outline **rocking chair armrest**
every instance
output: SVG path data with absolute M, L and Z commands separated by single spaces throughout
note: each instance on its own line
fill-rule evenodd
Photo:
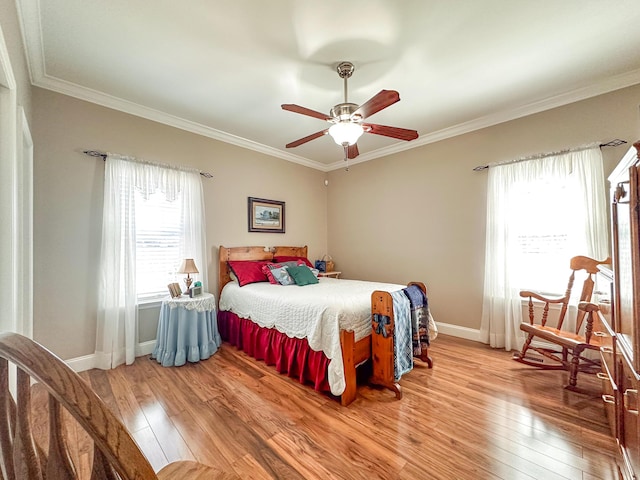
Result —
M 599 306 L 596 304 L 589 302 L 583 301 L 585 302 L 580 302 L 578 305 L 578 309 L 582 311 L 584 311 L 588 313 L 592 312 L 597 311 L 599 310 Z
M 584 301 L 578 304 L 578 309 L 582 311 L 586 312 L 585 319 L 586 317 L 585 334 L 585 339 L 587 344 L 591 343 L 591 339 L 593 331 L 594 320 L 596 313 L 599 309 L 598 305 L 593 303 Z
M 520 291 L 520 296 L 523 298 L 534 298 L 545 303 L 561 303 L 565 300 L 565 296 L 557 297 L 546 297 L 537 292 L 529 291 Z

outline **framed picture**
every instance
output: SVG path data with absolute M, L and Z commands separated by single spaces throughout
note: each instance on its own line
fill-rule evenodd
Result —
M 168 286 L 169 291 L 172 298 L 174 298 L 178 297 L 182 295 L 182 292 L 179 283 L 169 283 Z
M 248 232 L 255 232 L 285 233 L 285 202 L 264 199 L 252 197 L 248 197 Z

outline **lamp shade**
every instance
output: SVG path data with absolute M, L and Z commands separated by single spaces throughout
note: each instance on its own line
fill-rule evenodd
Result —
M 340 122 L 333 125 L 329 128 L 329 133 L 336 143 L 341 146 L 349 145 L 350 146 L 356 143 L 358 139 L 363 133 L 363 127 L 359 124 L 348 121 L 344 122 Z
M 194 262 L 194 260 L 189 258 L 190 259 L 184 259 L 181 264 L 177 272 L 178 273 L 184 274 L 199 273 L 199 272 Z

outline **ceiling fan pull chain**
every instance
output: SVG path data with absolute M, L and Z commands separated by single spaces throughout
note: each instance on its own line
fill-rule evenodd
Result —
M 349 172 L 349 163 L 348 148 L 348 144 L 343 144 L 344 152 L 344 161 L 346 162 L 346 166 L 345 171 Z

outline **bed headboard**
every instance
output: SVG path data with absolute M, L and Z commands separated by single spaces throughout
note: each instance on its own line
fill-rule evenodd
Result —
M 291 246 L 281 246 L 271 247 L 269 251 L 265 251 L 265 247 L 261 246 L 235 247 L 228 248 L 223 246 L 219 246 L 219 265 L 218 302 L 222 289 L 227 283 L 231 281 L 230 272 L 227 261 L 234 260 L 273 260 L 274 257 L 281 256 L 294 256 L 307 257 L 307 245 L 301 247 Z

